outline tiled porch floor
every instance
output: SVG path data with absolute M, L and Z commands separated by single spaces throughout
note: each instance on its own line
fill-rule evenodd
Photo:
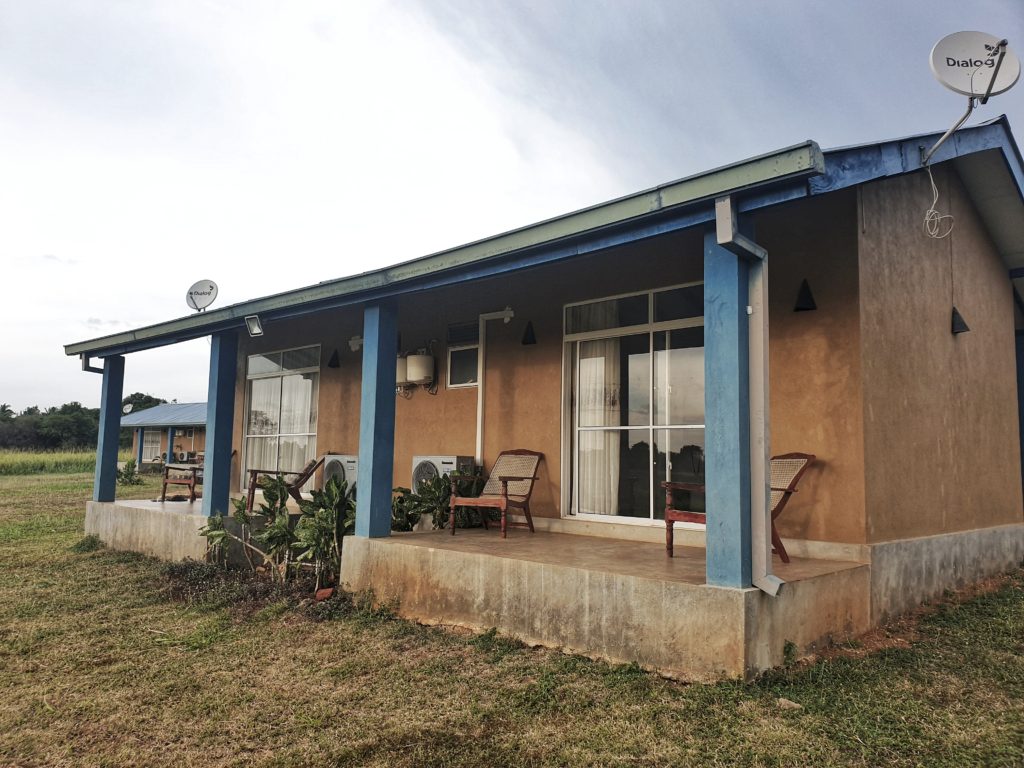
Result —
M 599 537 L 547 532 L 530 533 L 521 529 L 511 529 L 504 540 L 496 530 L 460 529 L 453 537 L 448 530 L 393 534 L 390 540 L 396 544 L 483 555 L 578 568 L 663 581 L 700 585 L 705 584 L 705 549 L 675 545 L 675 556 L 670 559 L 665 555 L 664 545 Z M 857 562 L 792 557 L 789 564 L 784 564 L 777 555 L 773 555 L 773 572 L 784 581 L 793 582 L 859 567 Z

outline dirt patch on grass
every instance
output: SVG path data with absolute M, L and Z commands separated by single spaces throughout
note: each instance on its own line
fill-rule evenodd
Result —
M 920 606 L 909 612 L 893 619 L 865 634 L 846 642 L 834 645 L 801 659 L 800 664 L 807 667 L 819 661 L 841 658 L 861 659 L 891 649 L 909 649 L 922 638 L 921 626 L 923 622 L 944 610 L 970 602 L 982 596 L 995 593 L 1014 583 L 1024 581 L 1021 571 L 994 576 L 953 591 L 948 590 L 944 595 Z

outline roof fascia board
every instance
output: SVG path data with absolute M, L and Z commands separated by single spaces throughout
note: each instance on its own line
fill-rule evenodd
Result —
M 878 179 L 922 170 L 921 152 L 940 137 L 940 132 L 891 142 L 826 151 L 825 156 L 825 173 L 808 181 L 812 195 L 824 194 Z M 1024 193 L 1024 168 L 1019 150 L 1013 140 L 1006 117 L 989 123 L 960 130 L 936 152 L 932 159 L 932 164 L 992 149 L 1000 150 L 1020 193 Z
M 661 219 L 663 213 L 682 210 L 689 227 L 711 219 L 714 197 L 728 193 L 744 195 L 742 210 L 752 210 L 762 191 L 782 187 L 787 198 L 806 195 L 806 180 L 824 171 L 823 154 L 815 142 L 808 142 L 663 185 L 647 191 L 433 255 L 380 270 L 302 288 L 118 334 L 66 345 L 65 354 L 106 356 L 157 347 L 241 327 L 246 315 L 257 314 L 279 317 L 290 313 L 299 305 L 310 305 L 310 312 L 434 286 L 432 277 L 448 271 L 459 274 L 455 281 L 508 271 L 495 264 L 494 268 L 480 264 L 502 256 L 544 248 L 605 230 L 633 224 L 612 237 L 608 246 L 657 235 L 660 223 L 653 224 L 654 234 L 645 234 L 647 218 Z M 571 244 L 561 258 L 585 252 Z M 709 210 L 692 217 L 687 211 L 695 206 Z M 766 204 L 778 202 L 778 193 L 768 196 Z M 800 182 L 795 194 L 793 182 Z M 418 282 L 426 277 L 428 285 Z

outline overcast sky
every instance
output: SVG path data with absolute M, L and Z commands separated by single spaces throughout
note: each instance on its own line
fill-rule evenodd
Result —
M 220 285 L 218 306 L 399 262 L 811 138 L 826 148 L 948 128 L 967 103 L 932 79 L 927 58 L 933 42 L 952 31 L 975 29 L 1006 37 L 1018 53 L 1024 53 L 1024 7 L 1021 0 L 928 1 L 708 0 L 701 2 L 406 0 L 351 2 L 0 0 L 0 262 L 2 273 L 0 399 L 18 410 L 76 400 L 97 406 L 101 380 L 64 356 L 61 345 L 186 315 L 185 292 L 195 279 L 212 279 Z M 125 388 L 183 402 L 206 398 L 206 340 L 127 356 Z M 1024 142 L 1024 83 L 976 112 L 976 121 L 1006 113 Z

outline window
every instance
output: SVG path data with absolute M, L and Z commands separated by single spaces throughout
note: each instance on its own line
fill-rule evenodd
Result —
M 447 388 L 473 387 L 477 385 L 478 371 L 478 355 L 479 327 L 478 323 L 461 323 L 449 326 L 447 334 L 448 352 L 446 384 Z
M 571 305 L 565 308 L 566 402 L 569 413 L 567 459 L 570 514 L 651 520 L 664 518 L 664 496 L 659 483 L 665 480 L 699 483 L 704 482 L 704 377 L 703 284 L 696 284 Z M 703 497 L 684 500 L 693 510 L 703 510 Z
M 477 385 L 478 367 L 478 346 L 474 345 L 453 348 L 449 346 L 448 353 L 447 388 L 473 387 Z
M 142 462 L 155 462 L 160 458 L 161 452 L 161 430 L 145 428 L 143 433 Z
M 303 348 L 248 356 L 247 362 L 246 414 L 245 423 L 245 469 L 261 469 L 280 472 L 300 471 L 315 455 L 320 355 L 319 345 Z M 243 488 L 248 483 L 247 470 L 242 477 Z

